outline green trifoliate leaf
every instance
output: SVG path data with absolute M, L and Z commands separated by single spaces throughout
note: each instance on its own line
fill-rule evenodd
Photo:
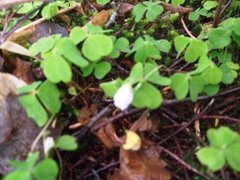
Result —
M 189 20 L 193 21 L 197 21 L 199 19 L 200 15 L 197 11 L 193 11 L 195 12 L 190 12 L 189 16 L 188 17 Z
M 198 159 L 202 164 L 207 166 L 210 170 L 214 171 L 218 171 L 219 170 L 224 166 L 225 162 L 225 157 L 223 151 L 214 147 L 205 147 L 201 149 L 196 153 Z
M 220 88 L 219 84 L 215 85 L 207 85 L 205 86 L 203 91 L 209 96 L 213 96 L 217 94 L 218 93 Z
M 143 71 L 143 67 L 142 63 L 137 63 L 132 67 L 129 77 L 124 81 L 127 82 L 131 82 L 129 83 L 134 84 L 142 80 L 143 78 L 144 73 Z
M 192 101 L 196 101 L 199 93 L 201 93 L 203 91 L 205 83 L 204 79 L 200 76 L 193 76 L 195 77 L 191 77 L 189 82 L 190 96 Z
M 239 140 L 239 134 L 233 131 L 227 127 L 221 126 L 223 127 L 221 127 L 217 129 L 209 129 L 207 132 L 207 136 L 209 141 L 211 145 L 217 148 L 223 149 L 225 148 L 232 143 L 238 140 Z
M 240 152 L 239 154 L 240 146 L 240 142 L 236 142 L 238 143 L 234 143 L 228 146 L 225 150 L 225 152 L 224 150 L 226 156 L 227 162 L 233 170 L 238 171 L 239 173 L 240 169 Z
M 31 177 L 30 172 L 26 171 L 15 171 L 13 172 L 12 172 L 6 175 L 4 179 L 5 180 L 17 180 L 15 179 L 22 180 L 27 180 L 31 179 Z
M 111 64 L 108 62 L 99 62 L 101 63 L 97 63 L 94 68 L 94 74 L 97 79 L 101 79 L 105 77 L 111 70 Z
M 37 82 L 33 82 L 31 85 L 23 86 L 17 89 L 17 92 L 18 94 L 27 93 L 34 91 L 38 88 L 41 83 L 41 81 L 35 81 Z
M 230 67 L 225 64 L 223 64 L 220 66 L 220 70 L 221 70 L 223 74 L 222 78 L 222 82 L 225 84 L 230 84 L 234 81 L 235 77 L 234 74 L 235 70 L 234 72 Z
M 110 0 L 97 0 L 97 3 L 101 5 L 102 5 L 106 4 L 110 2 Z
M 84 56 L 88 58 L 88 59 L 92 61 L 96 61 L 103 57 L 108 55 L 112 52 L 113 48 L 113 42 L 111 38 L 111 37 L 101 34 L 94 34 L 92 35 L 91 35 L 84 41 L 82 49 Z
M 174 39 L 174 43 L 177 53 L 178 53 L 177 56 L 179 56 L 187 46 L 189 44 L 190 40 L 189 38 L 182 35 L 179 36 Z
M 47 114 L 45 110 L 39 102 L 35 95 L 36 94 L 27 94 L 29 95 L 24 95 L 19 97 L 19 101 L 21 104 L 25 109 L 27 113 L 28 117 L 32 118 L 37 124 L 37 125 L 41 127 L 42 126 L 47 122 L 48 118 Z
M 75 45 L 79 44 L 81 42 L 87 37 L 87 33 L 84 29 L 83 31 L 83 28 L 78 27 L 74 27 L 71 31 L 69 37 Z
M 64 150 L 70 151 L 75 150 L 76 150 L 78 146 L 76 142 L 76 139 L 72 136 L 68 135 L 64 135 L 60 137 L 56 140 L 56 146 L 61 149 Z
M 211 29 L 208 35 L 208 38 L 211 44 L 212 48 L 223 48 L 227 46 L 231 41 L 230 35 L 229 32 L 221 28 L 216 28 L 218 29 Z
M 145 76 L 144 78 L 148 81 L 155 84 L 159 85 L 164 86 L 170 85 L 171 81 L 169 78 L 161 76 L 159 72 L 159 68 L 157 64 L 151 63 L 146 63 L 144 67 L 144 76 Z
M 74 64 L 80 67 L 85 67 L 89 64 L 87 60 L 84 58 L 82 56 L 80 52 L 74 44 L 69 38 L 62 38 L 61 41 L 60 39 L 56 45 L 55 50 L 63 56 L 69 61 Z
M 150 109 L 155 109 L 159 107 L 162 102 L 162 96 L 159 90 L 150 84 L 151 83 L 144 82 L 136 91 L 134 94 L 134 96 L 133 103 L 132 103 L 135 107 L 140 108 L 146 107 Z
M 61 106 L 60 96 L 60 92 L 55 84 L 50 82 L 51 81 L 46 80 L 46 81 L 42 83 L 37 92 L 37 94 L 40 100 L 47 109 L 48 110 L 53 114 L 57 114 L 60 110 Z
M 171 84 L 170 86 L 172 90 L 173 90 L 175 95 L 179 100 L 185 98 L 187 96 L 189 89 L 189 75 L 185 74 L 176 73 L 172 76 L 171 77 Z
M 47 158 L 43 160 L 38 164 L 37 165 L 33 170 L 32 172 L 34 177 L 37 179 L 35 180 L 42 180 L 46 179 L 51 180 L 55 180 L 57 178 L 58 172 L 58 168 L 57 163 L 53 160 L 49 158 Z
M 143 17 L 146 10 L 146 8 L 143 4 L 139 3 L 138 4 L 134 6 L 133 11 L 132 10 L 134 17 L 135 15 L 135 22 L 139 22 Z
M 210 67 L 203 72 L 201 76 L 202 76 L 206 83 L 210 84 L 215 85 L 221 82 L 223 74 L 221 70 L 215 65 L 214 65 Z
M 218 4 L 216 1 L 206 1 L 203 5 L 204 9 L 209 10 L 210 10 L 216 7 Z
M 164 39 L 161 40 L 155 41 L 155 44 L 158 49 L 162 52 L 168 53 L 169 52 L 171 48 L 171 44 L 169 43 L 170 42 Z
M 29 49 L 32 55 L 34 56 L 41 52 L 42 53 L 44 53 L 50 51 L 54 46 L 56 42 L 56 38 L 53 37 L 55 36 L 50 36 L 52 37 L 45 37 L 38 40 L 38 41 L 31 45 Z
M 144 42 L 144 44 L 139 48 L 137 50 L 134 56 L 134 60 L 137 62 L 142 62 L 142 63 L 146 61 L 147 58 L 160 59 L 161 57 L 159 50 L 151 43 L 149 42 Z
M 67 82 L 71 81 L 72 77 L 72 72 L 69 63 L 65 62 L 67 61 L 59 55 L 54 52 L 52 52 L 48 54 L 48 55 L 42 63 L 41 66 L 43 69 L 43 71 L 48 80 L 49 80 L 54 83 L 58 83 L 62 81 L 63 82 L 67 83 Z
M 208 50 L 207 44 L 199 40 L 194 39 L 192 40 L 191 40 L 189 45 L 186 50 L 184 57 L 186 61 L 190 63 L 194 62 L 200 57 L 207 54 Z
M 50 4 L 46 6 L 42 9 L 41 14 L 44 18 L 49 19 L 56 15 L 57 15 L 58 11 L 58 7 L 57 4 L 54 3 L 50 3 Z
M 150 21 L 148 22 L 155 20 L 158 16 L 162 14 L 163 10 L 163 7 L 160 5 L 155 5 L 147 8 L 146 17 L 147 21 Z
M 122 79 L 118 78 L 118 79 L 108 82 L 102 83 L 100 84 L 100 88 L 102 88 L 106 96 L 111 97 L 113 97 L 117 91 L 122 85 Z
M 186 0 L 172 0 L 172 4 L 176 6 L 183 4 L 185 1 Z

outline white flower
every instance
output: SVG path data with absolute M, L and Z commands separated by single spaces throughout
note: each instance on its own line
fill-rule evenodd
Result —
M 48 138 L 44 139 L 43 143 L 44 151 L 45 155 L 47 155 L 49 151 L 53 146 L 54 148 L 54 139 L 51 137 L 46 137 Z
M 121 86 L 118 90 L 114 96 L 114 105 L 120 109 L 123 110 L 127 109 L 128 107 L 131 103 L 133 99 L 133 90 L 131 84 L 125 84 Z

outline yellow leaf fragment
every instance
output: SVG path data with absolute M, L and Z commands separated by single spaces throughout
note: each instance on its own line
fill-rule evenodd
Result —
M 140 149 L 141 145 L 141 139 L 138 135 L 138 134 L 133 131 L 128 130 L 124 131 L 126 132 L 126 140 L 124 144 L 123 145 L 123 149 L 128 150 L 136 151 Z

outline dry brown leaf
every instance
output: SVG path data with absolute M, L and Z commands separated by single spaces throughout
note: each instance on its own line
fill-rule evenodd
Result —
M 15 58 L 11 58 L 6 61 L 4 65 L 5 69 L 12 74 L 26 82 L 27 84 L 31 84 L 34 80 L 31 67 L 31 63 L 29 62 L 24 61 L 17 57 Z
M 0 45 L 0 49 L 14 53 L 26 56 L 30 56 L 30 57 L 32 56 L 29 50 L 22 46 L 14 42 L 7 40 Z
M 124 150 L 122 147 L 120 150 L 120 169 L 116 171 L 113 175 L 109 175 L 108 180 L 168 180 L 171 178 L 170 174 L 165 168 L 165 162 L 160 159 L 159 158 L 159 154 L 155 145 L 153 142 L 144 140 L 143 143 L 142 148 L 138 151 L 130 151 Z
M 119 5 L 119 9 L 118 10 L 119 16 L 125 16 L 126 13 L 130 12 L 133 8 L 134 6 L 132 4 L 126 3 L 121 3 L 120 1 Z
M 110 149 L 114 147 L 120 147 L 122 143 L 123 145 L 123 140 L 119 138 L 113 125 L 111 124 L 112 123 L 108 124 L 104 127 L 100 129 L 95 133 L 97 136 L 103 143 L 106 147 Z M 102 122 L 107 120 L 107 118 L 104 118 L 100 120 L 99 123 L 103 123 Z
M 110 16 L 110 11 L 108 10 L 103 10 L 101 11 L 94 16 L 90 22 L 91 23 L 96 26 L 100 26 L 105 24 L 108 20 Z
M 78 119 L 78 123 L 76 123 L 72 125 L 71 124 L 69 128 L 72 129 L 78 128 L 83 126 L 87 124 L 88 124 L 91 119 L 91 118 L 95 113 L 97 109 L 96 105 L 92 104 L 90 107 L 86 106 L 84 106 L 84 107 L 80 109 Z

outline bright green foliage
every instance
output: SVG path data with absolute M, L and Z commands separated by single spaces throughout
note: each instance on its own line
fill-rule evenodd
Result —
M 190 96 L 192 101 L 196 101 L 199 93 L 201 93 L 203 91 L 205 84 L 205 83 L 204 79 L 200 76 L 194 76 L 192 77 L 191 77 L 189 82 Z
M 33 176 L 38 180 L 45 180 L 43 179 L 55 180 L 57 178 L 58 172 L 58 167 L 55 161 L 49 158 L 47 158 L 43 160 L 38 164 L 36 165 L 32 172 Z
M 172 0 L 172 4 L 176 6 L 183 4 L 185 1 L 186 0 Z
M 178 54 L 177 56 L 178 56 L 186 49 L 184 56 L 185 60 L 190 63 L 194 62 L 200 58 L 200 57 L 205 55 L 208 53 L 208 49 L 207 44 L 202 41 L 201 41 L 197 39 L 191 39 L 182 35 L 180 36 L 179 36 L 174 39 L 174 43 L 176 50 Z
M 101 79 L 105 77 L 111 70 L 111 68 L 112 68 L 110 63 L 105 61 L 101 61 L 97 63 L 92 63 L 88 66 L 86 68 L 82 68 L 83 75 L 84 77 L 89 76 L 94 70 L 94 75 L 97 79 Z
M 38 126 L 42 126 L 46 123 L 48 119 L 48 115 L 46 111 L 47 110 L 53 115 L 57 114 L 60 110 L 61 106 L 60 95 L 60 93 L 56 85 L 47 80 L 48 81 L 44 81 L 39 87 L 40 82 L 32 83 L 34 84 L 29 87 L 18 88 L 18 93 L 24 93 L 19 97 L 19 101 L 25 109 L 29 117 L 30 117 L 36 122 Z M 41 105 L 43 104 L 44 106 Z
M 105 77 L 105 75 L 111 71 L 111 64 L 109 62 L 103 61 L 104 62 L 100 62 L 95 65 L 94 70 L 94 75 L 97 79 L 101 79 Z
M 145 80 L 157 85 L 164 86 L 170 85 L 171 81 L 169 78 L 165 77 L 160 75 L 157 64 L 153 63 L 146 63 L 144 67 L 144 73 L 145 77 L 144 78 Z
M 166 40 L 156 40 L 150 36 L 145 35 L 144 38 L 140 37 L 135 41 L 134 46 L 132 50 L 132 52 L 135 52 L 134 56 L 134 60 L 137 62 L 141 62 L 143 63 L 148 59 L 150 58 L 155 59 L 160 59 L 161 57 L 160 51 L 161 52 L 169 52 L 171 47 L 170 43 Z
M 203 42 L 199 40 L 193 39 L 192 39 L 189 44 L 189 45 L 186 50 L 184 57 L 186 61 L 190 63 L 194 62 L 200 57 L 207 54 L 208 50 L 208 49 L 207 45 Z
M 149 22 L 155 20 L 158 16 L 162 14 L 163 10 L 163 9 L 159 2 L 145 1 L 142 3 L 138 3 L 138 4 L 134 6 L 133 10 L 133 14 L 135 17 L 135 22 L 139 22 L 143 17 L 145 13 L 146 15 L 146 20 Z
M 56 147 L 60 148 L 60 149 L 69 151 L 74 150 L 76 150 L 78 146 L 76 142 L 76 140 L 73 136 L 67 135 L 63 135 L 59 137 L 56 141 Z
M 71 81 L 72 77 L 72 73 L 70 65 L 64 58 L 57 53 L 53 51 L 52 51 L 49 53 L 44 55 L 45 60 L 42 62 L 41 66 L 43 69 L 43 71 L 48 80 L 49 80 L 54 83 L 64 82 L 66 83 Z M 64 74 L 63 72 L 64 70 Z
M 110 55 L 108 55 L 112 58 L 118 58 L 120 56 L 120 52 L 130 52 L 129 46 L 129 42 L 128 39 L 124 38 L 125 37 L 121 37 L 119 38 L 114 42 L 114 46 L 112 51 Z
M 58 8 L 57 4 L 53 3 L 48 4 L 50 5 L 45 6 L 42 10 L 41 15 L 45 18 L 49 19 L 56 15 L 57 15 L 59 9 Z
M 112 52 L 113 48 L 113 43 L 112 39 L 108 36 L 101 34 L 95 34 L 93 35 L 89 35 L 87 39 L 85 40 L 83 44 L 82 51 L 85 57 L 92 61 L 96 61 L 103 57 L 108 55 Z
M 118 79 L 108 82 L 105 82 L 100 84 L 100 88 L 102 88 L 104 92 L 107 97 L 113 97 L 114 95 L 121 86 L 122 85 L 122 81 L 119 77 Z
M 207 133 L 207 136 L 210 143 L 210 147 L 204 147 L 202 148 L 196 153 L 197 157 L 202 164 L 206 165 L 209 169 L 213 171 L 217 171 L 221 169 L 224 165 L 226 163 L 233 169 L 236 171 L 240 171 L 240 156 L 239 152 L 240 146 L 240 135 L 227 127 L 221 127 L 218 129 L 209 129 Z
M 145 82 L 139 85 L 141 87 L 137 87 L 137 88 L 134 94 L 133 104 L 135 107 L 140 108 L 146 107 L 150 109 L 155 109 L 159 107 L 162 102 L 162 96 L 158 89 L 156 88 L 152 85 L 149 83 Z
M 207 165 L 209 169 L 213 170 L 211 171 L 216 171 L 221 169 L 224 165 L 225 164 L 224 153 L 220 150 L 214 147 L 207 147 L 203 148 L 196 153 L 198 158 L 202 164 Z
M 171 77 L 171 82 L 172 82 L 170 86 L 173 91 L 175 92 L 175 97 L 176 95 L 177 99 L 181 99 L 185 98 L 188 93 L 189 87 L 189 79 L 190 77 L 188 76 L 190 75 L 177 73 L 172 76 Z
M 97 3 L 102 5 L 106 4 L 110 2 L 110 0 L 97 0 Z
M 69 37 L 75 45 L 79 44 L 81 42 L 87 37 L 87 33 L 84 29 L 83 31 L 83 28 L 78 27 L 74 27 L 71 31 Z
M 174 39 L 174 42 L 175 48 L 178 54 L 177 55 L 178 58 L 179 56 L 184 50 L 187 46 L 189 44 L 190 40 L 189 38 L 182 35 L 179 36 Z
M 70 62 L 74 64 L 79 67 L 85 67 L 89 64 L 87 60 L 84 58 L 82 56 L 80 52 L 74 44 L 69 38 L 61 38 L 57 43 L 54 50 L 55 52 L 60 54 L 64 57 Z
M 21 161 L 13 160 L 15 161 L 10 161 L 10 163 L 15 169 L 15 170 L 7 175 L 4 179 L 5 180 L 16 180 L 14 179 L 23 180 L 35 179 L 38 180 L 43 180 L 45 179 L 54 180 L 57 178 L 58 172 L 58 168 L 57 163 L 53 160 L 49 158 L 46 158 L 41 161 L 37 164 L 36 164 L 39 157 L 39 153 L 37 152 L 36 152 L 32 154 L 29 154 L 27 160 L 25 161 Z
M 54 46 L 57 40 L 58 38 L 59 40 L 59 36 L 50 36 L 52 37 L 47 37 L 39 39 L 39 40 L 32 45 L 29 49 L 33 56 L 37 55 L 39 53 L 45 53 L 51 50 Z
M 215 65 L 212 66 L 205 70 L 202 74 L 202 76 L 206 83 L 207 82 L 209 84 L 215 85 L 221 82 L 222 78 L 222 71 Z
M 206 1 L 203 5 L 204 9 L 209 10 L 216 7 L 218 4 L 216 1 Z
M 218 29 L 213 29 L 209 32 L 208 37 L 210 43 L 211 43 L 210 47 L 213 48 L 223 48 L 227 46 L 231 41 L 230 35 L 228 31 L 223 29 L 224 28 L 216 28 Z

